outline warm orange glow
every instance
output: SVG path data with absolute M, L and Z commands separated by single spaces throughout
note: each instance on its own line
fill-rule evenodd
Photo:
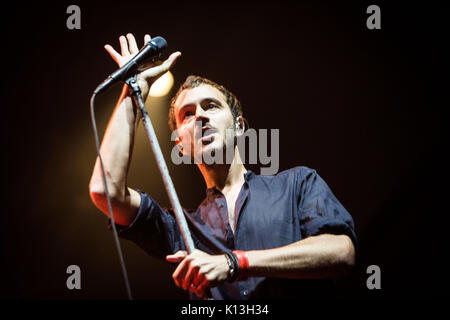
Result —
M 150 95 L 155 97 L 159 97 L 167 95 L 170 90 L 173 86 L 174 80 L 173 76 L 170 71 L 168 71 L 155 82 L 151 87 L 150 91 Z

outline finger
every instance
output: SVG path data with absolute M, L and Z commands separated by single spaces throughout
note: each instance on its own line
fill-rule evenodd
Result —
M 174 65 L 177 59 L 181 56 L 181 52 L 177 51 L 177 52 L 172 53 L 163 63 L 161 66 L 167 71 Z
M 207 290 L 210 290 L 209 281 L 205 276 L 199 285 L 197 285 L 195 292 L 196 295 L 203 298 L 207 298 L 207 294 L 206 296 Z
M 106 49 L 106 50 L 114 60 L 118 63 L 121 56 L 111 45 L 108 44 L 103 47 Z
M 170 262 L 176 262 L 180 261 L 186 257 L 187 256 L 187 252 L 182 250 L 178 251 L 175 254 L 169 255 L 166 256 L 166 260 Z
M 181 52 L 178 51 L 173 53 L 162 63 L 158 67 L 162 73 L 167 72 L 175 63 L 177 59 L 181 56 Z
M 145 34 L 144 39 L 144 45 L 151 40 L 151 38 L 149 34 Z
M 129 52 L 127 39 L 123 36 L 121 36 L 120 35 L 119 40 L 121 47 L 121 52 L 122 56 L 125 56 L 130 55 L 130 52 Z
M 175 52 L 170 55 L 168 59 L 167 59 L 161 64 L 152 68 L 145 70 L 142 75 L 144 77 L 142 78 L 153 77 L 157 74 L 159 75 L 154 78 L 154 81 L 166 73 L 175 63 L 177 59 L 181 56 L 181 52 Z
M 172 277 L 175 283 L 178 287 L 182 287 L 182 281 L 184 278 L 188 269 L 188 259 L 183 259 L 183 260 L 178 266 L 172 275 Z
M 192 265 L 192 260 L 191 263 L 189 265 L 188 270 L 185 277 L 184 276 L 183 285 L 183 289 L 186 290 L 190 289 L 191 285 L 191 283 L 194 287 L 195 288 L 197 284 L 195 281 L 198 276 L 197 277 L 198 271 L 198 267 Z
M 139 52 L 138 45 L 137 47 L 136 41 L 133 34 L 129 33 L 128 32 L 127 36 L 129 48 L 129 50 L 131 54 L 135 54 Z

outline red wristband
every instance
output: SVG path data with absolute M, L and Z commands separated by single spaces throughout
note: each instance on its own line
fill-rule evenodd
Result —
M 244 281 L 248 279 L 249 263 L 248 254 L 244 251 L 238 250 L 234 250 L 233 252 L 236 256 L 238 260 L 239 267 L 239 271 L 238 280 L 240 281 Z

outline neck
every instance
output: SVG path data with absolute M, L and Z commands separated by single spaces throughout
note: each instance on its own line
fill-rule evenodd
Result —
M 197 164 L 204 178 L 207 188 L 211 188 L 215 186 L 219 191 L 227 190 L 231 188 L 236 185 L 242 185 L 244 182 L 244 175 L 247 171 L 242 162 L 237 148 L 235 148 L 235 154 L 233 160 L 231 164 L 218 164 L 208 165 L 203 163 Z

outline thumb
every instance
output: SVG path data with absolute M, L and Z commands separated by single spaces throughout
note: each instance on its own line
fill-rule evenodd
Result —
M 178 251 L 174 254 L 168 255 L 166 256 L 166 260 L 170 262 L 178 262 L 182 260 L 187 256 L 187 252 L 183 250 L 179 250 L 181 251 Z
M 164 60 L 163 66 L 169 70 L 175 63 L 177 59 L 181 56 L 181 52 L 179 51 L 172 53 L 166 60 L 165 62 Z
M 143 79 L 155 81 L 160 77 L 166 73 L 175 63 L 177 59 L 181 56 L 181 52 L 177 51 L 177 52 L 172 53 L 166 60 L 158 65 L 148 69 L 142 72 Z

